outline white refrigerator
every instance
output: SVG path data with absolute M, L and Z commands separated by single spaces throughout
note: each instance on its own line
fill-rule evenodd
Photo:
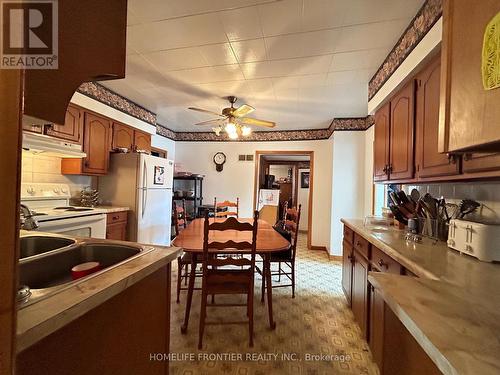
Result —
M 128 224 L 128 240 L 145 244 L 163 245 L 170 246 L 173 173 L 174 161 L 145 154 L 137 153 L 117 154 L 111 155 L 109 172 L 106 176 L 99 177 L 98 188 L 102 200 L 116 206 L 126 206 L 130 208 Z

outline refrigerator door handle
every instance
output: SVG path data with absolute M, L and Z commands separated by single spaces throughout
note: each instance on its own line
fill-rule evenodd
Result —
M 144 218 L 145 213 L 146 209 L 147 199 L 147 167 L 146 162 L 144 159 L 143 169 L 144 167 L 143 174 L 143 184 L 142 188 L 143 192 L 142 197 L 143 202 L 142 207 L 142 212 L 141 217 Z

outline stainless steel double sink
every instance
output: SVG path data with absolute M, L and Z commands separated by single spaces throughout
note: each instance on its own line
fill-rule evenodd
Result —
M 20 236 L 19 287 L 18 297 L 21 307 L 25 306 L 50 295 L 55 292 L 99 274 L 135 258 L 154 249 L 153 247 L 143 246 L 134 243 L 129 245 L 127 242 L 62 236 L 54 234 L 42 234 L 34 232 L 28 232 Z M 99 262 L 101 266 L 101 271 L 77 280 L 72 279 L 71 269 L 76 265 L 91 261 Z

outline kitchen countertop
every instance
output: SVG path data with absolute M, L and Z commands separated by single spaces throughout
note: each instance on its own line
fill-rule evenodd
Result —
M 381 293 L 384 299 L 408 330 L 444 374 L 498 374 L 500 370 L 500 311 L 500 264 L 487 263 L 449 249 L 444 242 L 437 242 L 427 239 L 420 244 L 409 242 L 404 239 L 405 232 L 397 229 L 384 230 L 365 228 L 361 219 L 342 219 L 343 223 L 401 264 L 420 278 L 388 274 L 370 273 L 369 280 Z
M 163 247 L 153 245 L 154 249 L 113 268 L 69 286 L 45 298 L 18 310 L 17 321 L 17 352 L 20 352 L 88 312 L 174 260 L 179 255 L 181 250 L 175 247 Z M 127 245 L 135 245 L 128 241 Z
M 117 212 L 128 211 L 131 209 L 128 207 L 111 206 L 107 205 L 99 205 L 101 206 L 97 206 L 94 208 L 103 211 L 101 212 L 108 213 L 112 213 Z

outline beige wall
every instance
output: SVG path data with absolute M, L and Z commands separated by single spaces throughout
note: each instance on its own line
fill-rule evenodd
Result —
M 211 203 L 215 195 L 219 199 L 234 199 L 237 195 L 240 199 L 240 208 L 241 216 L 250 217 L 252 212 L 254 184 L 254 162 L 238 161 L 238 154 L 253 154 L 257 151 L 278 150 L 289 150 L 314 151 L 314 178 L 312 230 L 312 245 L 330 247 L 330 220 L 332 168 L 333 159 L 332 148 L 333 141 L 329 140 L 285 142 L 175 142 L 176 154 L 175 161 L 182 164 L 185 170 L 206 175 L 204 182 L 204 203 Z M 223 172 L 216 172 L 213 160 L 214 154 L 219 151 L 224 152 L 227 158 Z

